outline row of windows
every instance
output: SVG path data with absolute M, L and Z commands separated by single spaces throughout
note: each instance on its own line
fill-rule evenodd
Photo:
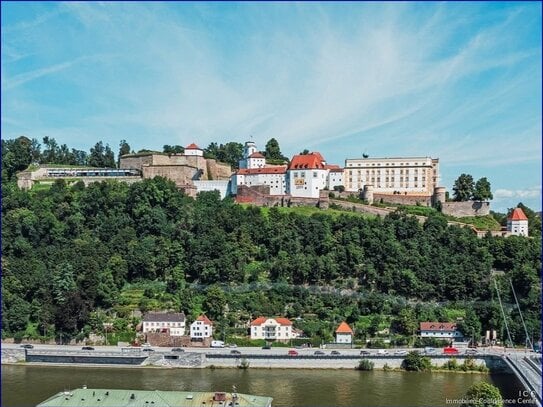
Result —
M 390 175 L 397 174 L 399 172 L 397 171 L 391 170 L 391 171 L 387 170 L 382 172 L 386 175 L 392 174 Z M 371 170 L 371 175 L 376 174 L 380 175 L 381 174 L 381 170 Z M 370 170 L 365 170 L 366 176 L 370 175 Z M 404 174 L 404 170 L 400 168 L 399 174 Z M 405 173 L 405 174 L 409 174 L 411 170 L 407 169 L 406 168 Z M 353 170 L 349 170 L 349 175 L 353 175 L 354 171 Z M 362 170 L 358 170 L 357 173 L 360 176 L 362 174 Z M 418 169 L 414 169 L 414 172 L 417 173 L 420 171 Z M 423 173 L 426 171 L 422 170 L 419 172 Z
M 419 163 L 418 162 L 412 163 L 406 162 L 408 163 L 400 163 L 397 165 L 402 166 L 410 166 L 414 165 L 415 166 L 419 166 Z M 394 166 L 397 164 L 395 163 L 385 163 L 384 166 Z M 377 166 L 379 167 L 383 164 L 379 163 L 371 163 L 371 166 Z M 354 163 L 349 163 L 348 166 L 354 166 Z M 420 164 L 422 166 L 428 165 L 429 164 L 423 163 Z M 357 163 L 357 166 L 362 166 L 362 164 L 361 163 Z M 364 166 L 370 166 L 370 164 L 369 163 Z
M 175 327 L 175 326 L 179 327 L 184 326 L 184 323 L 178 322 L 146 322 L 144 323 L 149 325 L 147 326 L 152 326 L 163 327 L 168 326 Z

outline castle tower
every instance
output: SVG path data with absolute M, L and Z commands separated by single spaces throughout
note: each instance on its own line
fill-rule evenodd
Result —
M 245 143 L 244 150 L 244 158 L 246 159 L 254 153 L 258 151 L 257 150 L 256 144 L 252 141 L 248 141 Z
M 507 231 L 513 235 L 524 236 L 528 236 L 528 219 L 524 213 L 521 208 L 515 208 L 507 220 Z
M 437 186 L 434 189 L 434 193 L 432 199 L 433 199 L 433 203 L 435 206 L 438 202 L 442 204 L 446 202 L 446 188 Z
M 373 185 L 369 184 L 365 184 L 367 185 L 364 185 L 363 194 L 363 199 L 367 201 L 369 205 L 373 204 L 374 200 L 373 193 Z

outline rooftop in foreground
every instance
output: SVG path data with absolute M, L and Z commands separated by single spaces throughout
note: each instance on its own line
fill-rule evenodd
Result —
M 152 391 L 138 390 L 102 389 L 81 388 L 69 391 L 61 392 L 38 405 L 38 407 L 97 407 L 101 406 L 110 407 L 152 407 L 179 407 L 206 406 L 243 407 L 247 406 L 262 407 L 270 407 L 273 398 L 236 393 L 212 392 L 201 392 L 167 391 L 156 390 Z

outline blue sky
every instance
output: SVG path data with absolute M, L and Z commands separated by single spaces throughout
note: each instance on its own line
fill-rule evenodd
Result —
M 196 143 L 205 148 L 210 142 L 247 141 L 251 135 L 262 149 L 269 138 L 275 137 L 288 157 L 304 149 L 320 151 L 330 163 L 344 164 L 345 158 L 358 158 L 364 152 L 372 156 L 431 156 L 440 158 L 442 184 L 451 190 L 454 181 L 462 172 L 490 179 L 495 197 L 492 208 L 501 212 L 521 201 L 534 209 L 541 210 L 542 69 L 541 2 L 395 3 L 88 3 L 2 2 L 1 97 L 1 129 L 3 139 L 24 135 L 41 140 L 45 135 L 84 151 L 101 139 L 117 151 L 120 139 L 126 139 L 133 149 L 161 149 L 163 145 Z

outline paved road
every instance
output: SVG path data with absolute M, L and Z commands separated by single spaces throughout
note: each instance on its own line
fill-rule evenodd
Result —
M 229 354 L 234 349 L 242 353 L 279 355 L 287 354 L 289 350 L 296 348 L 282 347 L 275 347 L 267 350 L 256 347 L 238 347 L 236 348 L 182 348 L 187 352 L 222 354 Z M 33 344 L 35 350 L 76 351 L 81 349 L 81 345 L 51 345 Z M 504 354 L 503 348 L 488 348 L 486 349 L 479 349 L 477 355 L 491 354 L 500 355 Z M 330 355 L 331 350 L 327 349 L 309 348 L 295 349 L 301 355 L 312 355 L 315 351 L 320 350 Z M 105 352 L 121 352 L 121 348 L 116 346 L 93 346 L 96 351 Z M 353 356 L 360 355 L 360 349 L 339 349 L 340 354 Z M 387 349 L 389 355 L 395 355 L 396 352 L 417 350 L 423 354 L 424 349 Z M 172 348 L 168 347 L 151 347 L 155 352 L 164 353 L 170 353 Z M 2 348 L 11 349 L 21 349 L 21 344 L 10 344 L 2 343 Z M 521 350 L 514 351 L 508 349 L 507 352 L 516 355 L 523 356 L 531 354 Z M 437 347 L 433 356 L 442 355 L 442 350 Z M 372 355 L 377 354 L 377 349 L 367 349 Z M 463 354 L 465 350 L 461 349 L 459 354 Z

